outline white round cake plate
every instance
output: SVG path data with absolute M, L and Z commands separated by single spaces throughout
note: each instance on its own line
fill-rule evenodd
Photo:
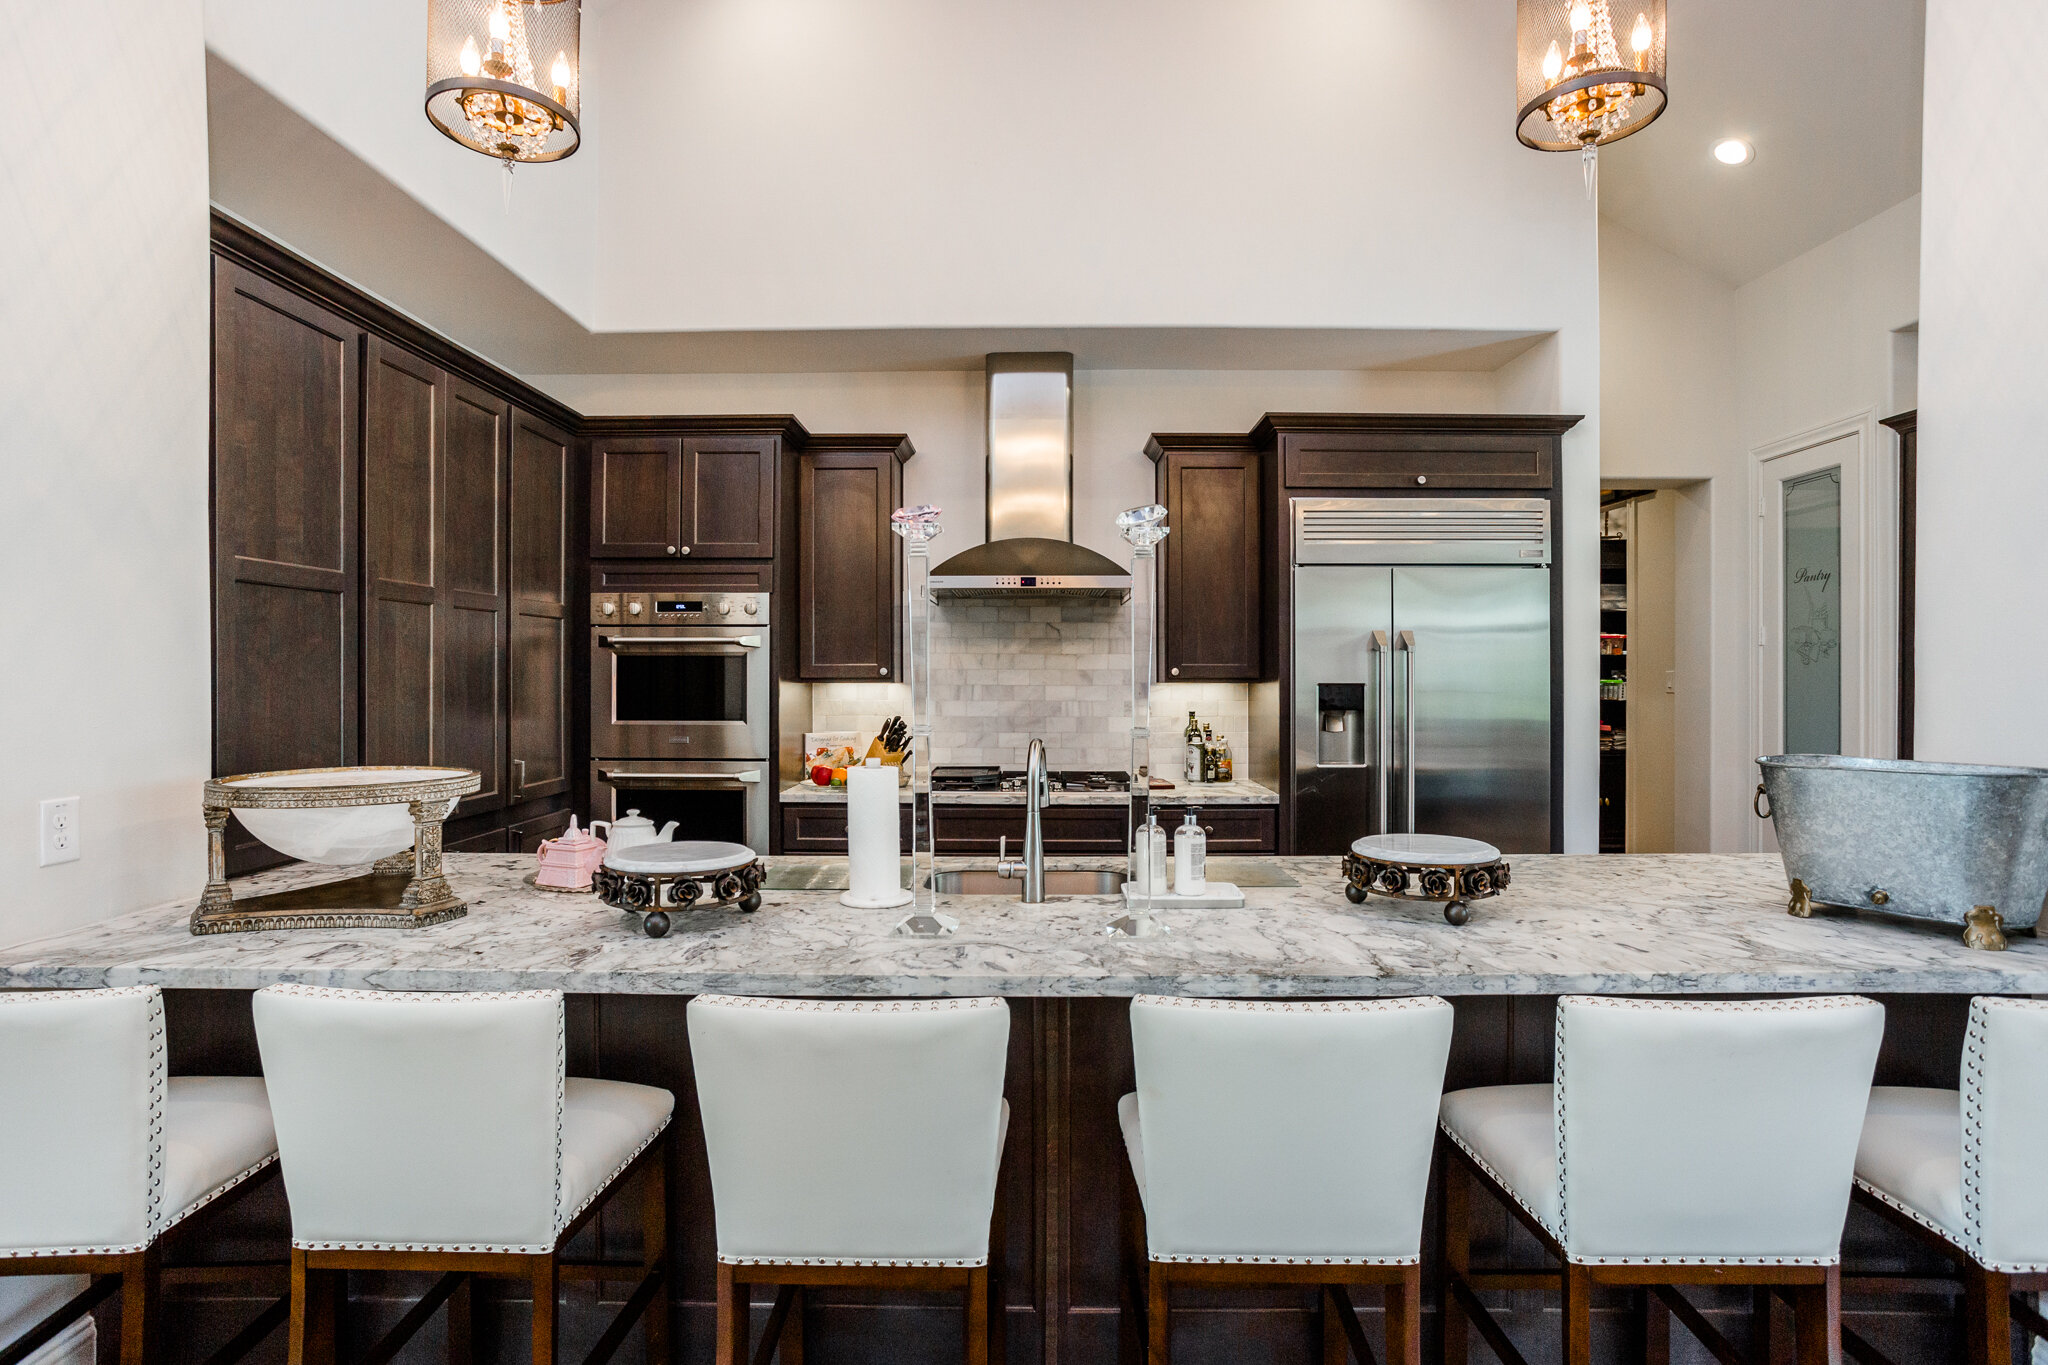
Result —
M 644 842 L 621 850 L 608 851 L 603 861 L 604 866 L 618 872 L 648 875 L 707 875 L 748 866 L 757 860 L 756 852 L 744 845 L 717 841 Z
M 1502 857 L 1498 849 L 1481 841 L 1459 837 L 1427 834 L 1395 833 L 1363 837 L 1352 844 L 1351 851 L 1359 856 L 1385 862 L 1443 867 L 1468 866 L 1497 862 Z

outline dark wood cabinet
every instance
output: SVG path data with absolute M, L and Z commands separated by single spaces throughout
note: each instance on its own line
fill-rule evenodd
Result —
M 1897 758 L 1910 759 L 1914 757 L 1916 696 L 1917 570 L 1917 408 L 1881 420 L 1899 436 L 1899 548 L 1897 618 L 1897 707 L 1896 730 Z
M 764 430 L 694 430 L 681 422 L 620 419 L 624 429 L 599 429 L 591 441 L 591 555 L 596 558 L 703 559 L 766 559 L 774 555 L 778 463 L 787 429 L 802 432 L 790 418 L 764 421 Z
M 213 339 L 213 772 L 217 775 L 358 762 L 358 508 L 361 327 L 229 261 L 214 262 Z M 229 833 L 229 870 L 243 872 L 279 859 L 233 821 Z
M 938 805 L 933 816 L 936 852 L 949 855 L 997 855 L 1005 837 L 1012 855 L 1021 855 L 1027 814 L 1022 806 L 968 805 Z M 1091 855 L 1124 856 L 1128 849 L 1129 809 L 1124 805 L 1078 806 L 1052 805 L 1042 810 L 1044 851 L 1049 855 Z
M 1159 501 L 1167 507 L 1170 532 L 1160 552 L 1159 675 L 1162 681 L 1247 681 L 1259 678 L 1263 659 L 1259 456 L 1244 439 L 1191 436 L 1153 436 L 1146 451 L 1156 464 Z
M 768 558 L 774 553 L 776 439 L 752 436 L 706 436 L 685 438 L 682 444 L 681 504 L 683 537 L 679 552 L 694 559 L 711 558 L 745 559 Z
M 452 812 L 448 847 L 505 849 L 508 823 L 555 819 L 573 788 L 570 631 L 579 587 L 581 473 L 571 436 L 575 414 L 262 239 L 216 219 L 213 402 L 215 772 L 355 764 L 446 764 L 476 769 L 482 786 Z M 230 870 L 238 873 L 281 860 L 230 822 Z
M 591 443 L 591 554 L 595 557 L 678 557 L 683 542 L 682 477 L 682 445 L 679 439 L 658 437 L 601 437 Z
M 366 364 L 363 517 L 366 573 L 364 759 L 373 764 L 440 764 L 476 769 L 482 787 L 457 805 L 455 818 L 501 809 L 509 800 L 505 682 L 508 595 L 504 557 L 509 403 L 394 344 L 372 335 Z
M 573 570 L 569 537 L 572 478 L 572 442 L 564 432 L 533 415 L 517 410 L 512 415 L 508 526 L 511 605 L 508 692 L 509 719 L 510 801 L 517 802 L 569 792 L 572 769 L 568 699 L 572 671 L 570 641 Z
M 1251 432 L 1252 444 L 1277 454 L 1282 485 L 1307 492 L 1385 488 L 1463 490 L 1549 489 L 1553 486 L 1559 425 L 1555 418 L 1487 415 L 1400 414 L 1268 414 Z
M 899 626 L 904 568 L 899 539 L 890 528 L 890 517 L 902 501 L 902 464 L 913 452 L 904 436 L 851 438 L 818 436 L 797 461 L 798 556 L 796 629 L 798 633 L 797 676 L 804 680 L 887 680 L 900 677 Z
M 781 851 L 786 854 L 811 853 L 846 855 L 848 846 L 846 806 L 840 803 L 786 802 L 780 808 Z M 907 802 L 900 808 L 900 830 L 901 848 L 907 853 L 909 849 L 911 811 Z
M 1271 854 L 1277 852 L 1278 806 L 1201 806 L 1198 800 L 1182 805 L 1155 805 L 1154 810 L 1160 825 L 1168 830 L 1170 840 L 1173 830 L 1181 827 L 1190 804 L 1197 810 L 1197 822 L 1206 835 L 1208 854 L 1219 855 Z
M 558 838 L 566 833 L 573 817 L 569 810 L 560 810 L 514 823 L 506 828 L 507 852 L 518 854 L 537 854 L 541 841 Z

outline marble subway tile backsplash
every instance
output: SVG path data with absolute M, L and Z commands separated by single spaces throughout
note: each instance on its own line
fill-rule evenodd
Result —
M 1020 767 L 1030 738 L 1043 738 L 1053 767 L 1119 769 L 1129 767 L 1130 628 L 1127 605 L 1099 598 L 1036 603 L 957 600 L 936 603 L 933 621 L 933 746 L 936 763 Z M 1161 684 L 1153 687 L 1153 771 L 1177 779 L 1182 769 L 1182 731 L 1190 708 L 1230 739 L 1241 766 L 1246 738 L 1247 688 L 1236 684 Z M 910 712 L 909 687 L 900 684 L 820 683 L 812 689 L 812 729 L 874 731 L 887 717 Z

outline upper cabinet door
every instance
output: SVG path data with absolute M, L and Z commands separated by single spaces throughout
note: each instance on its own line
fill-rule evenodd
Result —
M 779 443 L 774 437 L 688 437 L 682 441 L 681 511 L 684 536 L 680 551 L 694 558 L 763 559 L 772 557 L 775 514 L 775 469 Z
M 367 352 L 363 497 L 366 602 L 363 632 L 365 652 L 363 762 L 378 765 L 413 765 L 434 763 L 434 692 L 435 600 L 444 580 L 436 561 L 435 508 L 442 491 L 440 473 L 445 427 L 446 381 L 440 369 L 407 350 L 372 335 Z
M 506 545 L 510 405 L 488 392 L 451 375 L 447 380 L 445 457 L 441 466 L 441 489 L 435 531 L 442 578 L 436 602 L 436 696 L 438 713 L 433 748 L 435 762 L 476 769 L 483 778 L 478 792 L 461 800 L 454 813 L 466 815 L 499 809 L 511 800 L 507 737 L 506 667 L 510 609 Z
M 1161 459 L 1160 480 L 1169 529 L 1162 560 L 1160 680 L 1164 681 L 1257 680 L 1261 663 L 1261 548 L 1257 454 L 1248 449 L 1167 449 Z
M 595 439 L 591 447 L 591 553 L 594 557 L 653 558 L 680 556 L 684 550 L 684 474 L 681 442 L 674 438 L 623 437 Z
M 567 435 L 525 412 L 514 412 L 512 428 L 510 538 L 512 608 L 510 654 L 510 719 L 511 801 L 518 802 L 568 791 L 570 782 L 568 709 L 570 601 L 569 508 L 571 443 Z
M 359 412 L 361 329 L 300 296 L 218 259 L 213 266 L 213 771 L 217 775 L 290 768 L 346 765 L 358 761 L 357 686 Z M 277 859 L 239 825 L 230 822 L 230 870 L 238 873 Z
M 405 349 L 372 336 L 365 387 L 364 534 L 366 565 L 364 761 L 373 764 L 441 764 L 475 769 L 481 776 L 480 790 L 457 803 L 455 817 L 497 810 L 507 801 L 505 671 L 508 610 L 504 522 L 509 406 Z
M 900 540 L 890 530 L 890 515 L 901 501 L 901 466 L 895 453 L 885 450 L 807 452 L 799 461 L 799 598 L 798 607 L 799 677 L 805 680 L 895 681 L 898 675 L 897 624 L 900 601 Z

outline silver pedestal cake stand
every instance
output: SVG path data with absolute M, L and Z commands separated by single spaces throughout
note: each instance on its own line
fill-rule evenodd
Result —
M 1364 904 L 1369 894 L 1440 903 L 1447 922 L 1460 926 L 1469 921 L 1471 901 L 1492 897 L 1509 884 L 1509 868 L 1496 847 L 1477 840 L 1448 836 L 1420 834 L 1385 834 L 1358 839 L 1344 859 L 1345 895 L 1354 904 Z
M 649 937 L 666 936 L 672 926 L 671 914 L 735 904 L 741 911 L 754 912 L 763 902 L 759 891 L 766 874 L 754 850 L 741 844 L 716 841 L 647 842 L 608 852 L 601 867 L 592 874 L 592 889 L 604 903 L 641 917 L 641 927 Z

